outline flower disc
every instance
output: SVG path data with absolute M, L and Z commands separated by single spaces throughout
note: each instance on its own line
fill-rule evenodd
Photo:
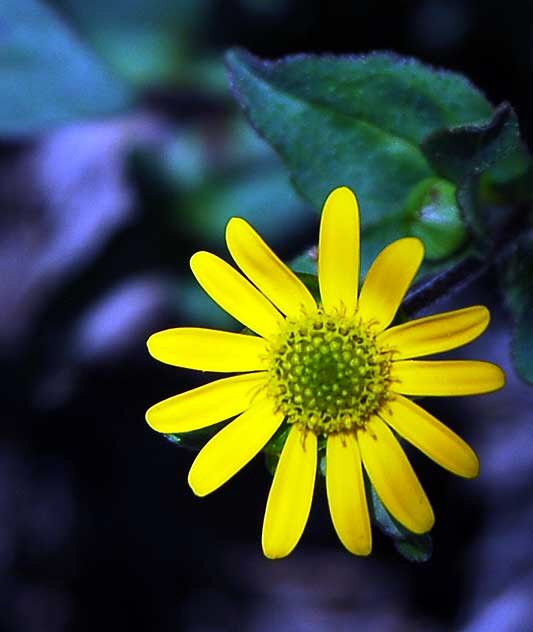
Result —
M 381 408 L 386 400 L 390 381 L 390 352 L 381 350 L 376 346 L 375 337 L 367 326 L 356 319 L 338 315 L 325 314 L 320 310 L 315 314 L 291 321 L 287 319 L 287 325 L 273 343 L 269 353 L 270 392 L 289 423 L 298 423 L 319 434 L 326 435 L 362 425 Z

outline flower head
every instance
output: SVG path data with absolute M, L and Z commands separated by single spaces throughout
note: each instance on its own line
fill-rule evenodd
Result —
M 226 240 L 230 253 L 243 274 L 213 254 L 198 251 L 191 259 L 191 268 L 202 288 L 224 309 L 257 335 L 196 328 L 177 328 L 156 333 L 147 341 L 150 354 L 165 363 L 198 370 L 237 373 L 160 402 L 147 411 L 147 423 L 161 433 L 181 433 L 195 430 L 238 416 L 210 439 L 192 463 L 188 484 L 201 497 L 217 489 L 260 452 L 284 423 L 289 428 L 271 486 L 264 519 L 262 542 L 265 555 L 273 559 L 288 555 L 300 540 L 310 511 L 316 475 L 319 441 L 325 440 L 327 497 L 334 527 L 344 546 L 355 555 L 367 555 L 371 549 L 371 531 L 363 474 L 363 467 L 381 500 L 393 517 L 415 534 L 430 531 L 434 521 L 433 510 L 395 434 L 400 435 L 440 465 L 467 479 L 477 476 L 480 467 L 475 453 L 463 440 L 407 396 L 467 395 L 489 392 L 504 386 L 504 374 L 497 365 L 479 361 L 426 361 L 418 358 L 459 347 L 479 336 L 489 324 L 489 311 L 482 306 L 464 308 L 389 327 L 423 259 L 423 245 L 416 237 L 394 241 L 377 256 L 359 292 L 359 213 L 356 198 L 348 188 L 340 187 L 329 195 L 322 214 L 318 252 L 319 304 L 297 276 L 276 255 L 245 220 L 233 217 L 227 225 Z

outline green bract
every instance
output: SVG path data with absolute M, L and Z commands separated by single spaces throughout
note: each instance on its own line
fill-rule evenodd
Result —
M 447 180 L 436 178 L 429 178 L 422 181 L 411 191 L 406 207 L 407 214 L 411 219 L 408 229 L 409 233 L 420 238 L 425 244 L 427 258 L 432 260 L 445 258 L 456 251 L 465 241 L 467 237 L 467 232 L 456 203 L 456 187 Z

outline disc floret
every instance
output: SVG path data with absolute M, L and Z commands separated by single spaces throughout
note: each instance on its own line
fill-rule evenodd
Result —
M 391 352 L 378 349 L 375 335 L 369 325 L 360 321 L 356 316 L 350 317 L 340 314 L 331 315 L 319 310 L 314 314 L 304 316 L 294 320 L 288 319 L 284 328 L 272 343 L 269 356 L 269 369 L 270 377 L 268 387 L 280 410 L 284 413 L 288 422 L 300 424 L 319 435 L 326 435 L 351 429 L 358 426 L 364 426 L 370 417 L 378 412 L 388 399 L 390 380 Z

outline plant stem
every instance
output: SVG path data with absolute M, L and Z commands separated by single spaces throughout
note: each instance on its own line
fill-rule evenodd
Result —
M 409 292 L 402 305 L 402 310 L 409 318 L 424 309 L 443 296 L 448 293 L 458 291 L 472 282 L 482 275 L 491 264 L 487 259 L 482 259 L 476 256 L 470 255 L 449 269 L 437 275 Z

